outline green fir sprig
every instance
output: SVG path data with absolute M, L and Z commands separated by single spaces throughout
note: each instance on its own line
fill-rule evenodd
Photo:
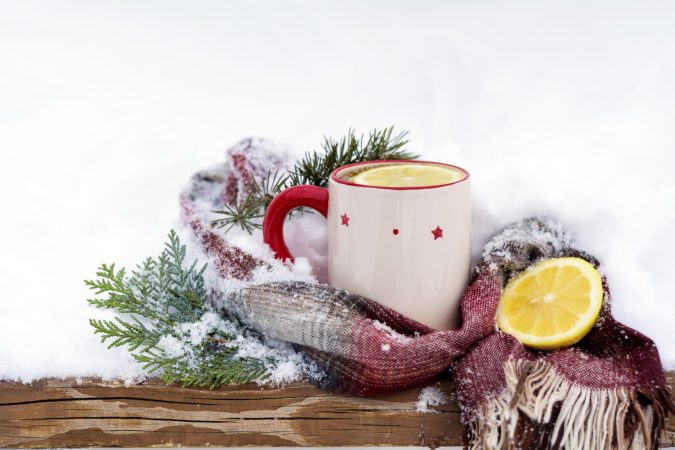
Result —
M 251 192 L 244 200 L 237 204 L 227 205 L 221 210 L 212 211 L 222 216 L 212 222 L 216 227 L 225 228 L 226 232 L 236 226 L 250 234 L 255 229 L 261 229 L 260 219 L 264 216 L 265 210 L 276 194 L 289 187 L 300 185 L 311 185 L 326 187 L 331 172 L 338 167 L 354 163 L 377 160 L 396 160 L 415 159 L 419 156 L 406 150 L 408 132 L 394 133 L 394 126 L 381 130 L 372 130 L 367 137 L 357 135 L 351 128 L 345 136 L 339 139 L 325 137 L 321 150 L 308 152 L 285 174 L 269 173 L 260 182 L 256 181 Z
M 95 280 L 86 280 L 85 284 L 98 296 L 87 301 L 95 307 L 114 311 L 119 315 L 112 320 L 90 319 L 90 324 L 109 348 L 126 346 L 131 355 L 150 373 L 158 372 L 164 382 L 213 387 L 228 383 L 239 383 L 266 378 L 273 361 L 237 356 L 238 348 L 232 341 L 244 331 L 238 323 L 221 317 L 210 304 L 204 281 L 205 266 L 197 267 L 197 260 L 190 265 L 185 264 L 186 248 L 181 243 L 173 229 L 159 258 L 148 258 L 129 274 L 123 269 L 116 269 L 114 264 L 100 266 Z

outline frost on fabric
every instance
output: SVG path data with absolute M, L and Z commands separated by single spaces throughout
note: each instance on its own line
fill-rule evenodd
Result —
M 570 246 L 571 242 L 571 237 L 568 231 L 557 222 L 548 218 L 542 218 L 527 222 L 527 227 L 510 226 L 488 241 L 483 250 L 482 258 L 487 259 L 496 257 L 507 259 L 513 258 L 507 243 L 514 242 L 536 241 L 546 246 L 550 246 L 554 253 Z
M 221 197 L 224 202 L 229 204 L 242 202 L 246 200 L 248 194 L 252 189 L 255 183 L 260 183 L 263 178 L 286 170 L 288 158 L 284 149 L 272 142 L 261 138 L 254 137 L 244 139 L 227 151 L 227 157 L 232 171 L 226 175 Z
M 500 264 L 504 270 L 511 265 L 517 266 L 519 261 L 531 262 L 530 255 L 522 255 L 523 249 L 527 248 L 531 251 L 536 251 L 543 256 L 559 254 L 564 248 L 569 248 L 572 242 L 572 237 L 569 232 L 557 222 L 549 218 L 536 218 L 510 225 L 488 241 L 483 250 L 482 259 L 488 262 L 491 269 L 496 270 Z M 520 244 L 514 246 L 515 241 Z
M 442 391 L 438 385 L 424 387 L 418 395 L 416 403 L 416 411 L 423 413 L 432 412 L 436 412 L 432 407 L 442 405 L 448 403 L 448 396 Z
M 385 332 L 390 336 L 393 341 L 401 343 L 406 342 L 410 340 L 410 338 L 404 335 L 399 333 L 386 324 L 377 320 L 373 320 L 373 324 L 376 328 Z M 391 348 L 384 349 L 383 347 L 382 351 L 387 351 Z
M 183 192 L 191 192 L 191 199 L 201 206 L 200 210 L 220 209 L 223 205 L 222 192 L 223 186 L 226 180 L 226 174 L 230 169 L 229 163 L 221 163 L 212 166 L 197 173 L 190 180 Z
M 300 353 L 295 351 L 291 345 L 285 342 L 273 339 L 265 338 L 261 340 L 253 337 L 240 334 L 236 339 L 233 344 L 238 347 L 237 356 L 242 358 L 249 357 L 268 360 L 274 362 L 272 370 L 270 372 L 269 377 L 263 382 L 279 383 L 296 381 L 306 378 L 322 377 L 320 368 L 314 363 L 306 358 Z

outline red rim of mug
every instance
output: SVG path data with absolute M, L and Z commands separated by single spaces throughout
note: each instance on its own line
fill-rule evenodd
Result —
M 469 179 L 470 173 L 465 169 L 455 165 L 444 163 L 431 161 L 411 160 L 372 160 L 345 165 L 337 168 L 330 174 L 330 179 L 335 182 L 341 184 L 358 187 L 389 190 L 421 190 L 438 188 L 452 185 L 460 183 Z M 344 170 L 362 165 L 373 165 L 380 164 L 385 163 L 401 164 L 405 163 L 437 165 L 450 167 L 459 170 L 465 174 L 465 177 L 459 180 L 444 184 L 424 186 L 406 187 L 392 187 L 368 185 L 355 183 L 341 179 L 337 175 L 338 173 Z

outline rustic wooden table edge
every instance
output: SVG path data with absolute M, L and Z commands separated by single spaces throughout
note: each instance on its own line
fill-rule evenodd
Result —
M 134 385 L 93 380 L 49 379 L 28 384 L 0 381 L 0 447 L 133 447 L 284 446 L 425 446 L 430 447 L 462 445 L 463 432 L 460 422 L 460 411 L 448 381 L 436 382 L 448 398 L 447 402 L 424 413 L 415 410 L 420 388 L 378 397 L 365 398 L 335 395 L 304 383 L 293 383 L 280 386 L 249 384 L 223 387 L 215 390 L 169 386 L 154 380 Z M 661 446 L 675 446 L 675 421 L 672 417 Z M 667 375 L 671 386 L 675 381 L 675 372 Z

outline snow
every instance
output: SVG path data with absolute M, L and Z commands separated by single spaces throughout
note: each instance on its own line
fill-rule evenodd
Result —
M 424 387 L 419 393 L 416 402 L 416 411 L 424 413 L 436 411 L 431 407 L 438 406 L 448 403 L 448 396 L 442 391 L 438 385 Z
M 204 341 L 212 331 L 216 330 L 228 334 L 235 334 L 235 327 L 229 322 L 222 319 L 219 315 L 212 311 L 207 311 L 197 322 L 177 324 L 176 331 L 180 339 L 170 335 L 165 335 L 160 338 L 159 347 L 165 351 L 169 357 L 178 357 L 186 353 L 193 347 Z
M 202 2 L 195 4 L 172 2 L 24 2 L 4 2 L 0 22 L 0 227 L 2 246 L 0 265 L 0 378 L 28 381 L 47 376 L 137 379 L 144 374 L 124 349 L 106 350 L 86 322 L 91 317 L 111 317 L 86 305 L 89 292 L 82 282 L 104 261 L 130 267 L 161 250 L 167 231 L 178 224 L 177 195 L 193 172 L 224 160 L 224 149 L 247 136 L 264 136 L 297 156 L 319 146 L 323 135 L 340 136 L 351 126 L 363 131 L 392 124 L 410 130 L 411 148 L 427 159 L 456 163 L 470 170 L 473 193 L 473 251 L 476 258 L 487 238 L 505 224 L 530 214 L 547 214 L 565 223 L 578 243 L 599 257 L 612 286 L 616 318 L 654 338 L 667 368 L 675 369 L 675 340 L 672 261 L 675 250 L 675 138 L 674 3 L 656 1 L 644 6 L 603 2 L 567 3 L 397 3 L 383 9 L 379 2 Z M 325 276 L 325 233 L 316 214 L 287 225 L 291 249 L 299 256 L 295 277 Z
M 408 341 L 410 338 L 404 335 L 397 332 L 388 325 L 387 324 L 377 320 L 372 320 L 373 324 L 376 328 L 385 332 L 391 339 L 393 341 L 401 343 Z
M 275 366 L 271 371 L 268 378 L 263 382 L 277 384 L 300 380 L 309 376 L 315 379 L 323 376 L 319 367 L 312 362 L 306 359 L 299 353 L 294 350 L 288 343 L 271 339 L 266 339 L 264 344 L 257 340 L 239 335 L 234 343 L 240 348 L 236 355 L 242 358 L 249 357 L 271 360 L 275 362 Z

